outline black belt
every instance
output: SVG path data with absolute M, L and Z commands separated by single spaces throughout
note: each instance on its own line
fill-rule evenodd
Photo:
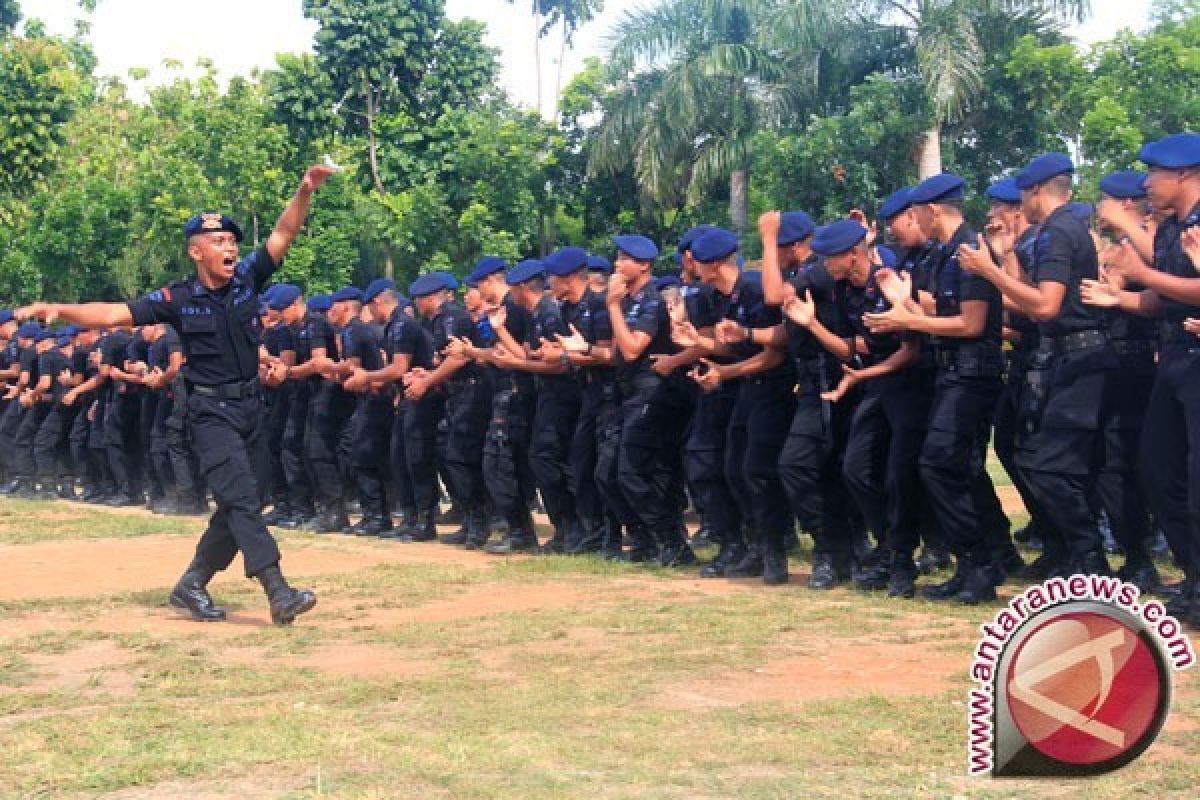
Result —
M 195 384 L 189 381 L 186 384 L 189 391 L 199 396 L 230 400 L 250 398 L 259 394 L 261 387 L 258 379 L 254 378 L 244 382 L 213 385 L 205 385 Z
M 1123 356 L 1154 354 L 1158 348 L 1158 341 L 1150 339 L 1120 339 L 1111 341 L 1114 350 L 1118 355 Z
M 1043 337 L 1043 349 L 1051 349 L 1059 354 L 1066 354 L 1086 349 L 1098 348 L 1107 345 L 1110 341 L 1108 334 L 1103 331 L 1092 329 L 1054 337 Z

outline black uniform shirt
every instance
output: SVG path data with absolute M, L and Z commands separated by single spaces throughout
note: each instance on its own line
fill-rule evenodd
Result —
M 390 363 L 397 355 L 408 355 L 410 368 L 421 368 L 429 370 L 434 369 L 434 347 L 432 335 L 420 322 L 405 312 L 402 307 L 397 306 L 386 324 L 383 346 Z
M 447 301 L 438 310 L 430 321 L 430 332 L 432 336 L 435 353 L 442 353 L 452 338 L 465 338 L 477 347 L 485 346 L 481 332 L 463 306 L 454 301 Z M 472 362 L 466 364 L 454 373 L 450 381 L 482 377 L 482 372 L 478 364 Z
M 186 358 L 184 373 L 188 380 L 200 385 L 217 385 L 249 381 L 257 376 L 259 361 L 258 349 L 261 339 L 261 322 L 259 314 L 259 293 L 277 267 L 266 248 L 261 246 L 237 263 L 232 281 L 218 289 L 208 289 L 195 277 L 174 283 L 128 304 L 135 325 L 166 323 L 180 332 Z
M 1039 327 L 1042 336 L 1055 337 L 1086 330 L 1094 330 L 1106 326 L 1107 312 L 1102 309 L 1084 304 L 1080 296 L 1080 286 L 1083 279 L 1096 280 L 1098 276 L 1098 260 L 1095 246 L 1085 222 L 1072 214 L 1065 205 L 1057 209 L 1041 224 L 1034 243 L 1030 278 L 1035 284 L 1045 281 L 1065 284 L 1066 292 L 1059 312 L 1054 318 L 1041 323 Z
M 722 318 L 734 321 L 740 326 L 753 329 L 771 328 L 780 324 L 783 319 L 780 308 L 766 305 L 761 283 L 750 279 L 742 272 L 736 281 L 729 296 L 714 289 L 715 306 Z M 745 341 L 730 345 L 732 363 L 744 361 L 762 352 L 764 346 Z M 791 364 L 782 363 L 759 375 L 785 374 L 791 370 Z
M 956 348 L 963 343 L 977 341 L 989 341 L 997 344 L 1001 341 L 1003 321 L 1003 299 L 998 289 L 985 278 L 963 270 L 958 262 L 957 249 L 964 244 L 977 247 L 977 234 L 964 222 L 949 242 L 941 246 L 939 254 L 932 265 L 929 288 L 935 299 L 937 317 L 955 316 L 961 314 L 961 303 L 969 301 L 981 301 L 987 303 L 987 318 L 981 335 L 977 337 L 934 337 L 941 348 Z
M 70 369 L 70 364 L 66 356 L 56 347 L 52 347 L 38 356 L 38 372 L 40 376 L 49 376 L 51 380 L 51 389 L 44 397 L 57 404 L 68 389 L 59 382 L 58 377 L 63 371 Z
M 651 340 L 638 358 L 631 362 L 626 361 L 620 349 L 616 348 L 616 360 L 619 378 L 630 378 L 651 368 L 649 356 L 653 354 L 672 354 L 679 351 L 670 338 L 670 321 L 666 303 L 650 281 L 639 291 L 622 299 L 621 306 L 625 321 L 631 331 L 640 331 L 650 336 Z
M 836 282 L 828 271 L 822 259 L 810 259 L 802 270 L 798 271 L 788 282 L 802 299 L 807 291 L 815 305 L 816 317 L 826 329 L 839 336 L 851 336 L 851 330 L 836 301 Z M 794 360 L 809 361 L 824 357 L 827 351 L 808 329 L 797 325 L 789 319 L 785 319 L 785 327 L 788 334 L 787 352 Z
M 341 331 L 343 360 L 354 358 L 358 358 L 361 368 L 371 372 L 381 369 L 383 365 L 378 341 L 371 327 L 357 319 L 353 319 Z
M 1184 230 L 1200 224 L 1200 203 L 1181 222 L 1174 214 L 1161 223 L 1157 229 L 1154 241 L 1154 268 L 1170 275 L 1191 279 L 1200 277 L 1197 268 L 1183 250 L 1181 237 Z M 1185 303 L 1162 296 L 1161 301 L 1163 316 L 1169 321 L 1178 323 L 1189 317 L 1200 316 L 1200 306 Z

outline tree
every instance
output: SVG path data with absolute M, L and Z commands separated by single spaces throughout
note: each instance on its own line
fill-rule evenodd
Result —
M 933 123 L 921 140 L 919 174 L 923 177 L 942 172 L 941 135 L 945 125 L 959 120 L 983 87 L 983 74 L 988 56 L 977 21 L 981 14 L 998 11 L 1010 14 L 1038 12 L 1082 20 L 1090 10 L 1090 0 L 873 0 L 874 12 L 909 38 L 915 51 L 918 72 L 923 82 L 934 114 Z
M 21 12 L 18 0 L 0 0 L 0 39 L 2 39 L 14 30 L 21 17 Z
M 754 131 L 780 120 L 815 81 L 817 41 L 831 26 L 829 20 L 837 5 L 809 0 L 743 0 L 735 3 L 712 0 L 667 0 L 652 8 L 627 12 L 610 36 L 610 77 L 622 87 L 591 148 L 594 168 L 601 171 L 614 170 L 632 159 L 640 186 L 654 201 L 666 206 L 678 203 L 681 190 L 693 201 L 721 180 L 729 182 L 729 216 L 735 231 L 745 231 L 748 221 L 748 184 Z

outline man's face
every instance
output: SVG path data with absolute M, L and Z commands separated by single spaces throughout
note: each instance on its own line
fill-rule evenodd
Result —
M 482 294 L 478 287 L 467 287 L 464 297 L 464 306 L 467 311 L 474 314 L 482 310 L 485 304 Z
M 382 324 L 387 322 L 387 320 L 390 315 L 388 310 L 384 308 L 386 291 L 378 295 L 370 302 L 366 304 L 365 308 L 374 322 Z
M 717 277 L 721 266 L 723 262 L 717 261 L 715 262 L 695 262 L 696 266 L 696 273 L 703 282 L 711 285 Z
M 860 260 L 866 259 L 865 245 L 859 244 L 848 251 L 834 256 L 826 257 L 826 267 L 831 276 L 836 280 L 846 280 L 854 271 Z
M 1015 233 L 1017 226 L 1017 218 L 1020 212 L 1020 206 L 999 202 L 993 202 L 990 206 L 987 215 L 987 223 L 989 228 L 998 227 L 1009 233 Z
M 924 233 L 917 219 L 915 211 L 909 207 L 889 220 L 887 224 L 890 235 L 898 244 L 904 247 L 917 247 L 922 245 L 929 239 Z
M 229 282 L 233 277 L 239 254 L 237 241 L 233 233 L 222 231 L 198 234 L 191 236 L 188 243 L 188 254 L 196 265 L 198 273 L 210 283 L 217 286 L 221 286 Z
M 619 252 L 614 263 L 615 271 L 626 279 L 627 283 L 631 285 L 639 281 L 649 268 L 649 264 L 635 260 L 623 252 Z
M 16 320 L 12 320 L 0 326 L 0 337 L 7 339 L 11 339 L 18 327 L 18 324 Z
M 444 292 L 436 292 L 420 297 L 414 299 L 414 303 L 420 315 L 427 318 L 431 318 L 435 315 L 443 300 Z
M 1184 177 L 1186 173 L 1180 170 L 1167 169 L 1156 167 L 1150 167 L 1145 184 L 1149 200 L 1154 208 L 1175 211 L 1174 205 L 1180 195 Z
M 548 275 L 548 285 L 552 296 L 559 301 L 566 301 L 571 299 L 577 286 L 577 282 L 581 273 L 576 273 L 566 276 Z
M 306 312 L 306 306 L 303 297 L 298 297 L 293 303 L 280 312 L 285 324 L 293 325 L 300 321 L 304 316 Z
M 604 272 L 598 271 L 588 271 L 588 283 L 590 288 L 596 292 L 602 292 L 606 289 L 608 277 Z
M 479 281 L 478 286 L 479 291 L 483 299 L 486 304 L 496 304 L 503 298 L 507 291 L 508 287 L 503 272 L 495 272 L 485 277 Z

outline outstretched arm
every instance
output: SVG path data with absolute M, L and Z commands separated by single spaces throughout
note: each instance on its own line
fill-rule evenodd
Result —
M 49 324 L 57 320 L 61 320 L 88 328 L 98 328 L 120 326 L 133 326 L 133 319 L 129 306 L 124 303 L 102 303 L 62 304 L 38 302 L 18 309 L 14 312 L 19 319 L 38 319 Z
M 315 165 L 308 169 L 297 191 L 277 221 L 273 230 L 266 242 L 266 248 L 275 264 L 281 263 L 292 243 L 304 224 L 311 204 L 313 193 L 338 169 L 325 165 Z

